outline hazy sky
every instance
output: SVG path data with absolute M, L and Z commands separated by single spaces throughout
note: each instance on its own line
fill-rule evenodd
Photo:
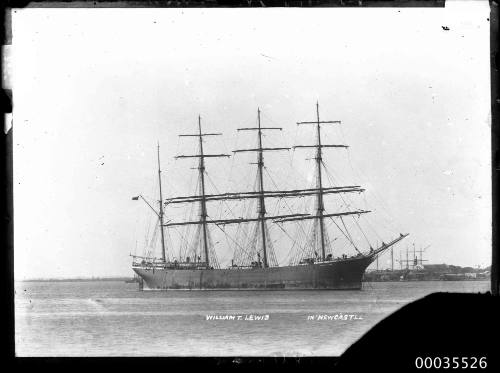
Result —
M 178 153 L 191 154 L 196 150 L 192 139 L 178 139 L 177 134 L 195 131 L 199 113 L 207 132 L 223 132 L 225 137 L 207 140 L 207 151 L 222 152 L 255 145 L 249 134 L 236 134 L 236 128 L 255 125 L 257 106 L 263 111 L 263 125 L 283 126 L 283 133 L 266 137 L 267 144 L 285 146 L 315 141 L 309 130 L 297 129 L 296 121 L 313 120 L 318 99 L 322 118 L 343 120 L 341 127 L 324 133 L 329 143 L 348 143 L 349 152 L 328 154 L 329 163 L 353 166 L 352 182 L 366 187 L 365 205 L 374 211 L 371 221 L 386 242 L 400 232 L 412 235 L 397 247 L 433 245 L 424 254 L 430 262 L 463 265 L 490 265 L 491 258 L 490 106 L 489 61 L 489 10 L 487 1 L 447 2 L 445 9 L 121 9 L 26 9 L 13 12 L 13 34 L 15 278 L 131 275 L 129 254 L 143 238 L 149 212 L 143 203 L 131 201 L 131 195 L 155 196 L 156 142 L 160 140 L 166 196 L 189 194 L 192 161 L 172 160 Z M 253 183 L 254 170 L 243 162 L 244 172 L 234 165 L 247 158 L 208 161 L 208 170 L 221 192 Z M 297 151 L 283 157 L 295 163 L 296 178 L 277 168 L 275 182 L 288 187 L 310 181 L 312 165 L 303 159 L 309 154 Z M 276 169 L 269 158 L 268 170 Z

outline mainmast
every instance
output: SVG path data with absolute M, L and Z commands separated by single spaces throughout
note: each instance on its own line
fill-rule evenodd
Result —
M 205 259 L 205 264 L 207 267 L 210 265 L 208 239 L 207 216 L 205 185 L 205 158 L 224 157 L 228 157 L 231 155 L 223 154 L 204 154 L 203 145 L 203 136 L 217 136 L 222 134 L 220 133 L 202 133 L 201 126 L 201 117 L 199 114 L 198 119 L 198 134 L 183 134 L 178 136 L 183 137 L 198 137 L 199 141 L 199 155 L 180 155 L 175 157 L 176 159 L 181 158 L 199 158 L 199 164 L 198 168 L 200 180 L 199 202 L 200 204 L 200 220 L 196 222 L 189 222 L 193 224 L 201 224 L 201 227 L 203 239 L 203 248 Z M 173 224 L 166 224 L 167 227 Z
M 264 160 L 263 162 L 262 139 L 262 134 L 260 118 L 260 108 L 258 108 L 258 149 L 259 147 L 258 156 L 258 162 L 259 192 L 259 214 L 258 216 L 260 220 L 262 244 L 264 260 L 264 267 L 268 266 L 267 254 L 266 243 L 266 226 L 264 218 L 266 213 L 265 204 L 264 193 L 263 174 Z
M 259 200 L 258 213 L 258 220 L 260 224 L 263 256 L 263 267 L 267 268 L 269 265 L 267 249 L 266 224 L 265 192 L 263 178 L 264 162 L 263 151 L 280 150 L 288 150 L 291 148 L 263 148 L 262 143 L 262 130 L 282 130 L 282 127 L 262 127 L 260 117 L 260 108 L 258 108 L 258 127 L 246 128 L 239 128 L 238 131 L 249 130 L 256 130 L 258 137 L 258 149 L 242 149 L 233 151 L 234 153 L 241 152 L 250 152 L 254 151 L 258 153 L 257 163 L 258 169 L 259 188 L 257 192 Z
M 159 212 L 160 230 L 161 234 L 162 256 L 162 262 L 166 262 L 165 240 L 164 237 L 164 223 L 163 219 L 164 215 L 163 205 L 162 188 L 161 176 L 160 155 L 160 150 L 159 141 L 157 147 L 158 169 L 159 192 L 159 195 L 160 198 L 158 202 L 159 204 Z

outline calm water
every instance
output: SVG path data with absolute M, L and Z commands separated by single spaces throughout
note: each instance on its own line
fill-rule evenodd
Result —
M 120 281 L 86 282 L 16 282 L 15 311 L 16 352 L 17 356 L 107 356 L 114 355 L 149 356 L 257 356 L 312 356 L 324 356 L 339 355 L 376 323 L 406 303 L 436 291 L 467 292 L 484 292 L 490 289 L 489 281 L 473 281 L 395 282 L 365 283 L 363 291 L 198 291 L 141 292 L 135 283 L 130 285 Z M 319 315 L 335 316 L 341 314 L 356 315 L 352 320 L 318 320 Z M 240 315 L 242 320 L 207 320 L 207 315 Z M 268 320 L 245 320 L 250 315 L 270 315 Z

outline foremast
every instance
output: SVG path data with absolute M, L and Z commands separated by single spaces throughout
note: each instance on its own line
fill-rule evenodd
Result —
M 341 217 L 347 215 L 358 215 L 370 212 L 363 210 L 353 211 L 331 214 L 325 214 L 324 199 L 323 199 L 325 192 L 323 185 L 322 174 L 322 168 L 323 164 L 322 153 L 322 148 L 348 148 L 348 145 L 330 144 L 323 144 L 321 138 L 321 125 L 326 124 L 339 124 L 342 122 L 338 120 L 328 121 L 320 120 L 319 109 L 319 104 L 317 101 L 316 106 L 316 121 L 309 121 L 297 122 L 297 125 L 312 125 L 316 126 L 316 144 L 308 145 L 297 145 L 293 147 L 294 149 L 301 148 L 316 148 L 316 153 L 314 158 L 316 163 L 316 178 L 317 182 L 316 189 L 316 208 L 315 215 L 311 216 L 299 217 L 280 220 L 277 222 L 282 222 L 295 220 L 314 219 L 316 220 L 319 227 L 320 238 L 321 256 L 322 261 L 326 261 L 326 247 L 327 235 L 325 227 L 324 220 L 327 217 Z M 361 192 L 365 190 L 356 186 L 356 188 L 352 190 L 348 189 L 352 187 L 347 186 L 345 187 L 336 187 L 345 192 Z
M 324 212 L 323 190 L 322 177 L 322 154 L 321 131 L 321 123 L 340 123 L 340 121 L 329 121 L 321 122 L 319 115 L 319 105 L 320 104 L 316 103 L 316 109 L 317 119 L 316 123 L 317 131 L 316 158 L 315 156 L 316 163 L 317 181 L 318 179 L 317 186 L 318 190 L 317 195 L 317 208 L 316 215 L 319 223 L 320 231 L 321 246 L 322 260 L 324 261 L 326 257 L 325 248 L 325 243 Z M 299 123 L 297 124 L 305 124 L 306 122 Z

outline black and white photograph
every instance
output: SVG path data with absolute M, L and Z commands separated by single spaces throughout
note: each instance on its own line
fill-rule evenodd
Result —
M 14 241 L 14 311 L 15 355 L 19 357 L 214 357 L 240 356 L 281 357 L 339 356 L 378 323 L 401 308 L 432 293 L 485 293 L 491 291 L 492 231 L 490 38 L 489 1 L 455 1 L 440 7 L 373 7 L 129 8 L 25 7 L 11 10 L 12 44 L 5 49 L 14 110 L 7 120 L 12 130 Z M 419 332 L 408 327 L 406 336 Z

